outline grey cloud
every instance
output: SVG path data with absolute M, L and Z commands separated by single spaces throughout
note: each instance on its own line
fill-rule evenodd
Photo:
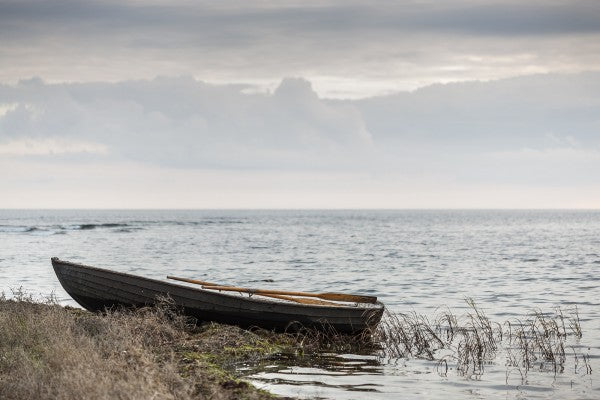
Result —
M 146 30 L 184 33 L 202 41 L 202 37 L 195 36 L 202 31 L 212 39 L 229 40 L 232 32 L 242 32 L 250 36 L 254 33 L 274 32 L 304 34 L 312 32 L 389 31 L 405 32 L 418 30 L 462 32 L 466 34 L 512 35 L 553 34 L 587 32 L 598 32 L 600 28 L 600 4 L 588 1 L 535 1 L 525 2 L 509 1 L 475 2 L 469 0 L 439 3 L 424 3 L 407 1 L 398 3 L 377 2 L 366 5 L 360 2 L 336 1 L 324 2 L 318 5 L 306 3 L 228 1 L 224 2 L 166 2 L 145 4 L 137 2 L 82 2 L 73 0 L 51 1 L 25 1 L 0 3 L 1 26 L 19 29 L 21 34 L 45 34 L 42 30 L 30 29 L 38 26 L 58 32 L 68 33 L 69 27 L 76 27 L 79 33 L 100 33 L 109 36 L 126 33 L 131 36 L 143 36 Z
M 0 81 L 16 82 L 20 79 L 38 76 L 51 81 L 120 81 L 132 79 L 150 79 L 158 75 L 192 75 L 205 81 L 259 83 L 271 88 L 285 76 L 303 76 L 312 81 L 318 93 L 338 97 L 360 97 L 415 88 L 436 82 L 495 79 L 535 72 L 576 72 L 600 69 L 600 3 L 584 1 L 513 1 L 393 2 L 381 1 L 367 4 L 358 1 L 294 2 L 269 1 L 171 2 L 84 2 L 72 0 L 50 1 L 0 1 Z

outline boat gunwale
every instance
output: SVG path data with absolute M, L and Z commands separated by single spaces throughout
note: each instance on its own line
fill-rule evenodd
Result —
M 93 270 L 103 273 L 113 274 L 135 279 L 141 280 L 155 284 L 165 285 L 201 293 L 206 294 L 226 297 L 232 299 L 255 303 L 259 303 L 282 306 L 283 305 L 303 309 L 311 308 L 316 309 L 354 310 L 352 311 L 360 310 L 366 312 L 382 310 L 384 306 L 382 302 L 378 301 L 372 304 L 353 303 L 352 305 L 342 303 L 334 306 L 318 304 L 303 304 L 290 301 L 277 301 L 266 298 L 261 298 L 225 293 L 218 291 L 209 290 L 191 286 L 159 280 L 129 273 L 111 270 L 70 261 L 63 260 L 57 257 L 52 257 L 51 260 L 53 267 L 55 262 L 60 264 Z M 132 285 L 143 289 L 145 288 L 132 284 Z

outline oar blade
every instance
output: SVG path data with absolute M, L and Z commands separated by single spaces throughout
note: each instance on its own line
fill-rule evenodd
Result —
M 335 301 L 350 302 L 367 303 L 371 303 L 373 304 L 377 302 L 377 297 L 373 296 L 355 295 L 351 295 L 339 293 L 320 293 L 318 297 L 323 299 Z

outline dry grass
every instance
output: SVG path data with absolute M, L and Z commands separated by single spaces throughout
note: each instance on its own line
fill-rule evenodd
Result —
M 0 399 L 205 399 L 272 398 L 269 394 L 255 389 L 244 382 L 238 381 L 226 370 L 211 362 L 206 354 L 192 351 L 194 345 L 201 345 L 203 339 L 210 340 L 211 335 L 188 326 L 185 319 L 174 314 L 168 306 L 139 310 L 135 312 L 114 311 L 101 315 L 61 307 L 51 300 L 40 304 L 25 296 L 17 294 L 17 298 L 10 300 L 0 297 Z M 212 336 L 226 336 L 216 333 Z
M 330 325 L 323 324 L 320 328 L 303 328 L 296 325 L 290 333 L 284 334 L 295 346 L 297 352 L 301 353 L 301 355 L 309 355 L 316 356 L 322 352 L 336 353 L 372 354 L 380 349 L 380 343 L 376 342 L 372 331 L 368 330 L 354 334 L 339 333 Z

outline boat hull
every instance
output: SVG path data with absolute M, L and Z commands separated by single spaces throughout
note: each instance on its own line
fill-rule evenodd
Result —
M 375 327 L 381 318 L 383 311 L 383 303 L 365 306 L 334 306 L 308 305 L 289 302 L 273 301 L 255 296 L 251 297 L 229 294 L 182 285 L 84 265 L 58 259 L 52 258 L 53 268 L 63 288 L 81 306 L 91 311 L 103 311 L 109 308 L 122 306 L 129 307 L 140 307 L 155 304 L 157 300 L 168 296 L 187 315 L 196 318 L 199 322 L 212 321 L 246 327 L 258 326 L 267 329 L 279 330 L 296 329 L 302 327 L 322 329 L 332 329 L 341 333 L 359 333 Z

